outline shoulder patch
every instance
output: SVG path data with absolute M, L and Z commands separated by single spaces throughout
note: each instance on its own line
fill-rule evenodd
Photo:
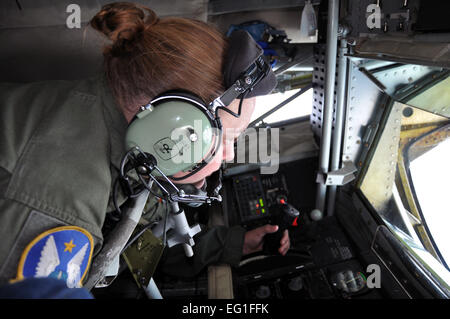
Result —
M 80 287 L 89 267 L 93 252 L 93 240 L 91 234 L 83 228 L 72 226 L 64 226 L 51 229 L 41 234 L 31 241 L 24 250 L 20 259 L 17 274 L 16 280 L 35 277 L 51 277 L 64 280 L 69 288 L 73 288 Z

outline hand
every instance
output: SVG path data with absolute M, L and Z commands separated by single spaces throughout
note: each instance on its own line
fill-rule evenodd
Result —
M 243 255 L 249 254 L 254 252 L 261 251 L 263 247 L 264 236 L 267 234 L 276 232 L 278 230 L 278 226 L 274 225 L 265 225 L 260 227 L 259 227 L 250 231 L 246 232 L 244 240 L 243 251 Z M 280 243 L 280 247 L 278 250 L 281 255 L 285 255 L 290 247 L 290 242 L 288 232 L 288 230 L 285 230 L 281 239 Z

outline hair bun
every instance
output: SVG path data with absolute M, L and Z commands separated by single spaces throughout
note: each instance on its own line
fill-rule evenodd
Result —
M 114 42 L 110 49 L 117 53 L 122 52 L 128 52 L 133 49 L 132 42 L 143 32 L 145 28 L 157 23 L 158 18 L 154 11 L 149 8 L 137 5 L 133 3 L 125 2 L 119 2 L 115 3 L 104 5 L 100 11 L 93 17 L 89 24 L 95 29 L 106 35 L 110 39 Z

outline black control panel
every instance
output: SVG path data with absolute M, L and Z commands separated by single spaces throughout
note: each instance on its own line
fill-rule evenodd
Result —
M 288 194 L 285 176 L 283 174 L 265 175 L 259 175 L 258 172 L 254 172 L 237 176 L 232 178 L 231 186 L 235 201 L 232 204 L 236 206 L 239 216 L 234 216 L 235 224 L 240 224 L 246 226 L 270 222 L 275 213 L 274 207 L 281 202 L 288 202 L 287 196 Z
M 380 296 L 376 290 L 370 290 L 365 283 L 366 277 L 364 269 L 356 260 L 352 259 L 335 264 L 319 267 L 312 262 L 306 259 L 302 260 L 291 255 L 287 257 L 278 257 L 279 260 L 275 260 L 275 257 L 269 257 L 253 265 L 245 265 L 238 269 L 237 286 L 235 290 L 237 298 L 260 299 L 321 299 L 376 298 Z M 284 267 L 272 267 L 273 269 L 263 271 L 259 271 L 262 263 L 269 264 L 283 263 Z M 289 259 L 289 264 L 287 260 L 282 261 L 282 258 Z
M 264 190 L 262 186 L 261 179 L 257 174 L 248 174 L 233 178 L 233 185 L 234 193 L 236 197 L 241 221 L 245 223 L 257 219 L 268 217 L 270 212 L 267 204 Z

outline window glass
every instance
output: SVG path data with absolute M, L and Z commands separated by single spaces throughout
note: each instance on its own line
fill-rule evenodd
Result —
M 450 139 L 440 140 L 439 135 L 443 135 L 441 129 L 439 131 L 429 134 L 411 145 L 407 154 L 421 153 L 418 157 L 414 158 L 410 163 L 409 167 L 411 178 L 418 204 L 431 236 L 447 265 L 450 263 L 450 195 L 449 191 L 450 171 Z M 426 145 L 431 144 L 435 147 L 429 146 Z
M 311 114 L 312 104 L 312 96 L 313 90 L 310 89 L 264 119 L 264 122 L 269 123 L 273 123 L 309 115 Z M 268 95 L 256 97 L 256 103 L 255 110 L 252 116 L 251 121 L 256 119 L 268 111 L 293 95 L 297 93 L 300 89 L 295 89 L 287 91 L 283 93 L 280 92 Z

